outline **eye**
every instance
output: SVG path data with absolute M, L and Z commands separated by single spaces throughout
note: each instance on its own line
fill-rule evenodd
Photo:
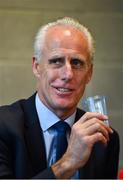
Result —
M 77 58 L 75 58 L 71 60 L 71 64 L 73 67 L 78 69 L 83 67 L 85 64 L 85 62 L 84 61 Z
M 64 59 L 62 58 L 51 58 L 53 59 L 49 59 L 49 64 L 58 66 L 63 65 L 64 61 Z

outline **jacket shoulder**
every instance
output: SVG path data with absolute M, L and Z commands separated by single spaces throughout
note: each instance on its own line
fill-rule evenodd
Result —
M 22 113 L 21 101 L 22 101 L 24 100 L 20 100 L 10 105 L 5 105 L 0 107 L 0 123 L 2 123 L 2 121 L 7 122 L 10 120 L 8 119 L 12 119 L 12 120 L 19 117 Z
M 17 134 L 23 130 L 24 124 L 24 116 L 23 109 L 21 105 L 21 101 L 26 101 L 24 100 L 20 100 L 10 105 L 1 106 L 0 109 L 0 137 L 6 138 L 10 138 L 11 135 Z

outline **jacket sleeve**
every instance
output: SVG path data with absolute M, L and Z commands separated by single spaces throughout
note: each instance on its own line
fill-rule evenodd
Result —
M 10 146 L 6 144 L 4 140 L 5 136 L 4 138 L 4 134 L 2 139 L 1 134 L 1 132 L 0 133 L 0 179 L 4 179 L 13 178 L 12 168 L 11 159 L 12 158 L 10 154 L 10 153 L 8 146 Z M 0 130 L 1 131 L 1 127 Z
M 56 178 L 51 168 L 51 167 L 48 168 L 38 174 L 31 179 L 56 179 Z
M 114 130 L 113 134 L 110 135 L 110 139 L 107 150 L 107 158 L 106 163 L 107 161 L 105 170 L 106 174 L 105 172 L 105 177 L 108 179 L 117 179 L 118 174 L 119 158 L 119 154 L 120 146 L 119 137 L 118 133 Z

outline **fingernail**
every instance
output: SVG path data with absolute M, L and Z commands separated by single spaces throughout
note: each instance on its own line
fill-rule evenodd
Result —
M 103 118 L 108 119 L 108 116 L 106 115 L 103 116 L 105 117 Z
M 111 129 L 110 127 L 110 132 L 113 133 L 112 127 Z

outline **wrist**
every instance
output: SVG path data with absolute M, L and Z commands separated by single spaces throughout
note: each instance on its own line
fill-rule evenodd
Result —
M 76 170 L 77 169 L 73 167 L 71 161 L 70 163 L 70 159 L 64 155 L 62 158 L 53 165 L 51 166 L 53 167 L 51 167 L 56 177 L 56 178 L 61 179 L 67 179 L 72 177 Z

